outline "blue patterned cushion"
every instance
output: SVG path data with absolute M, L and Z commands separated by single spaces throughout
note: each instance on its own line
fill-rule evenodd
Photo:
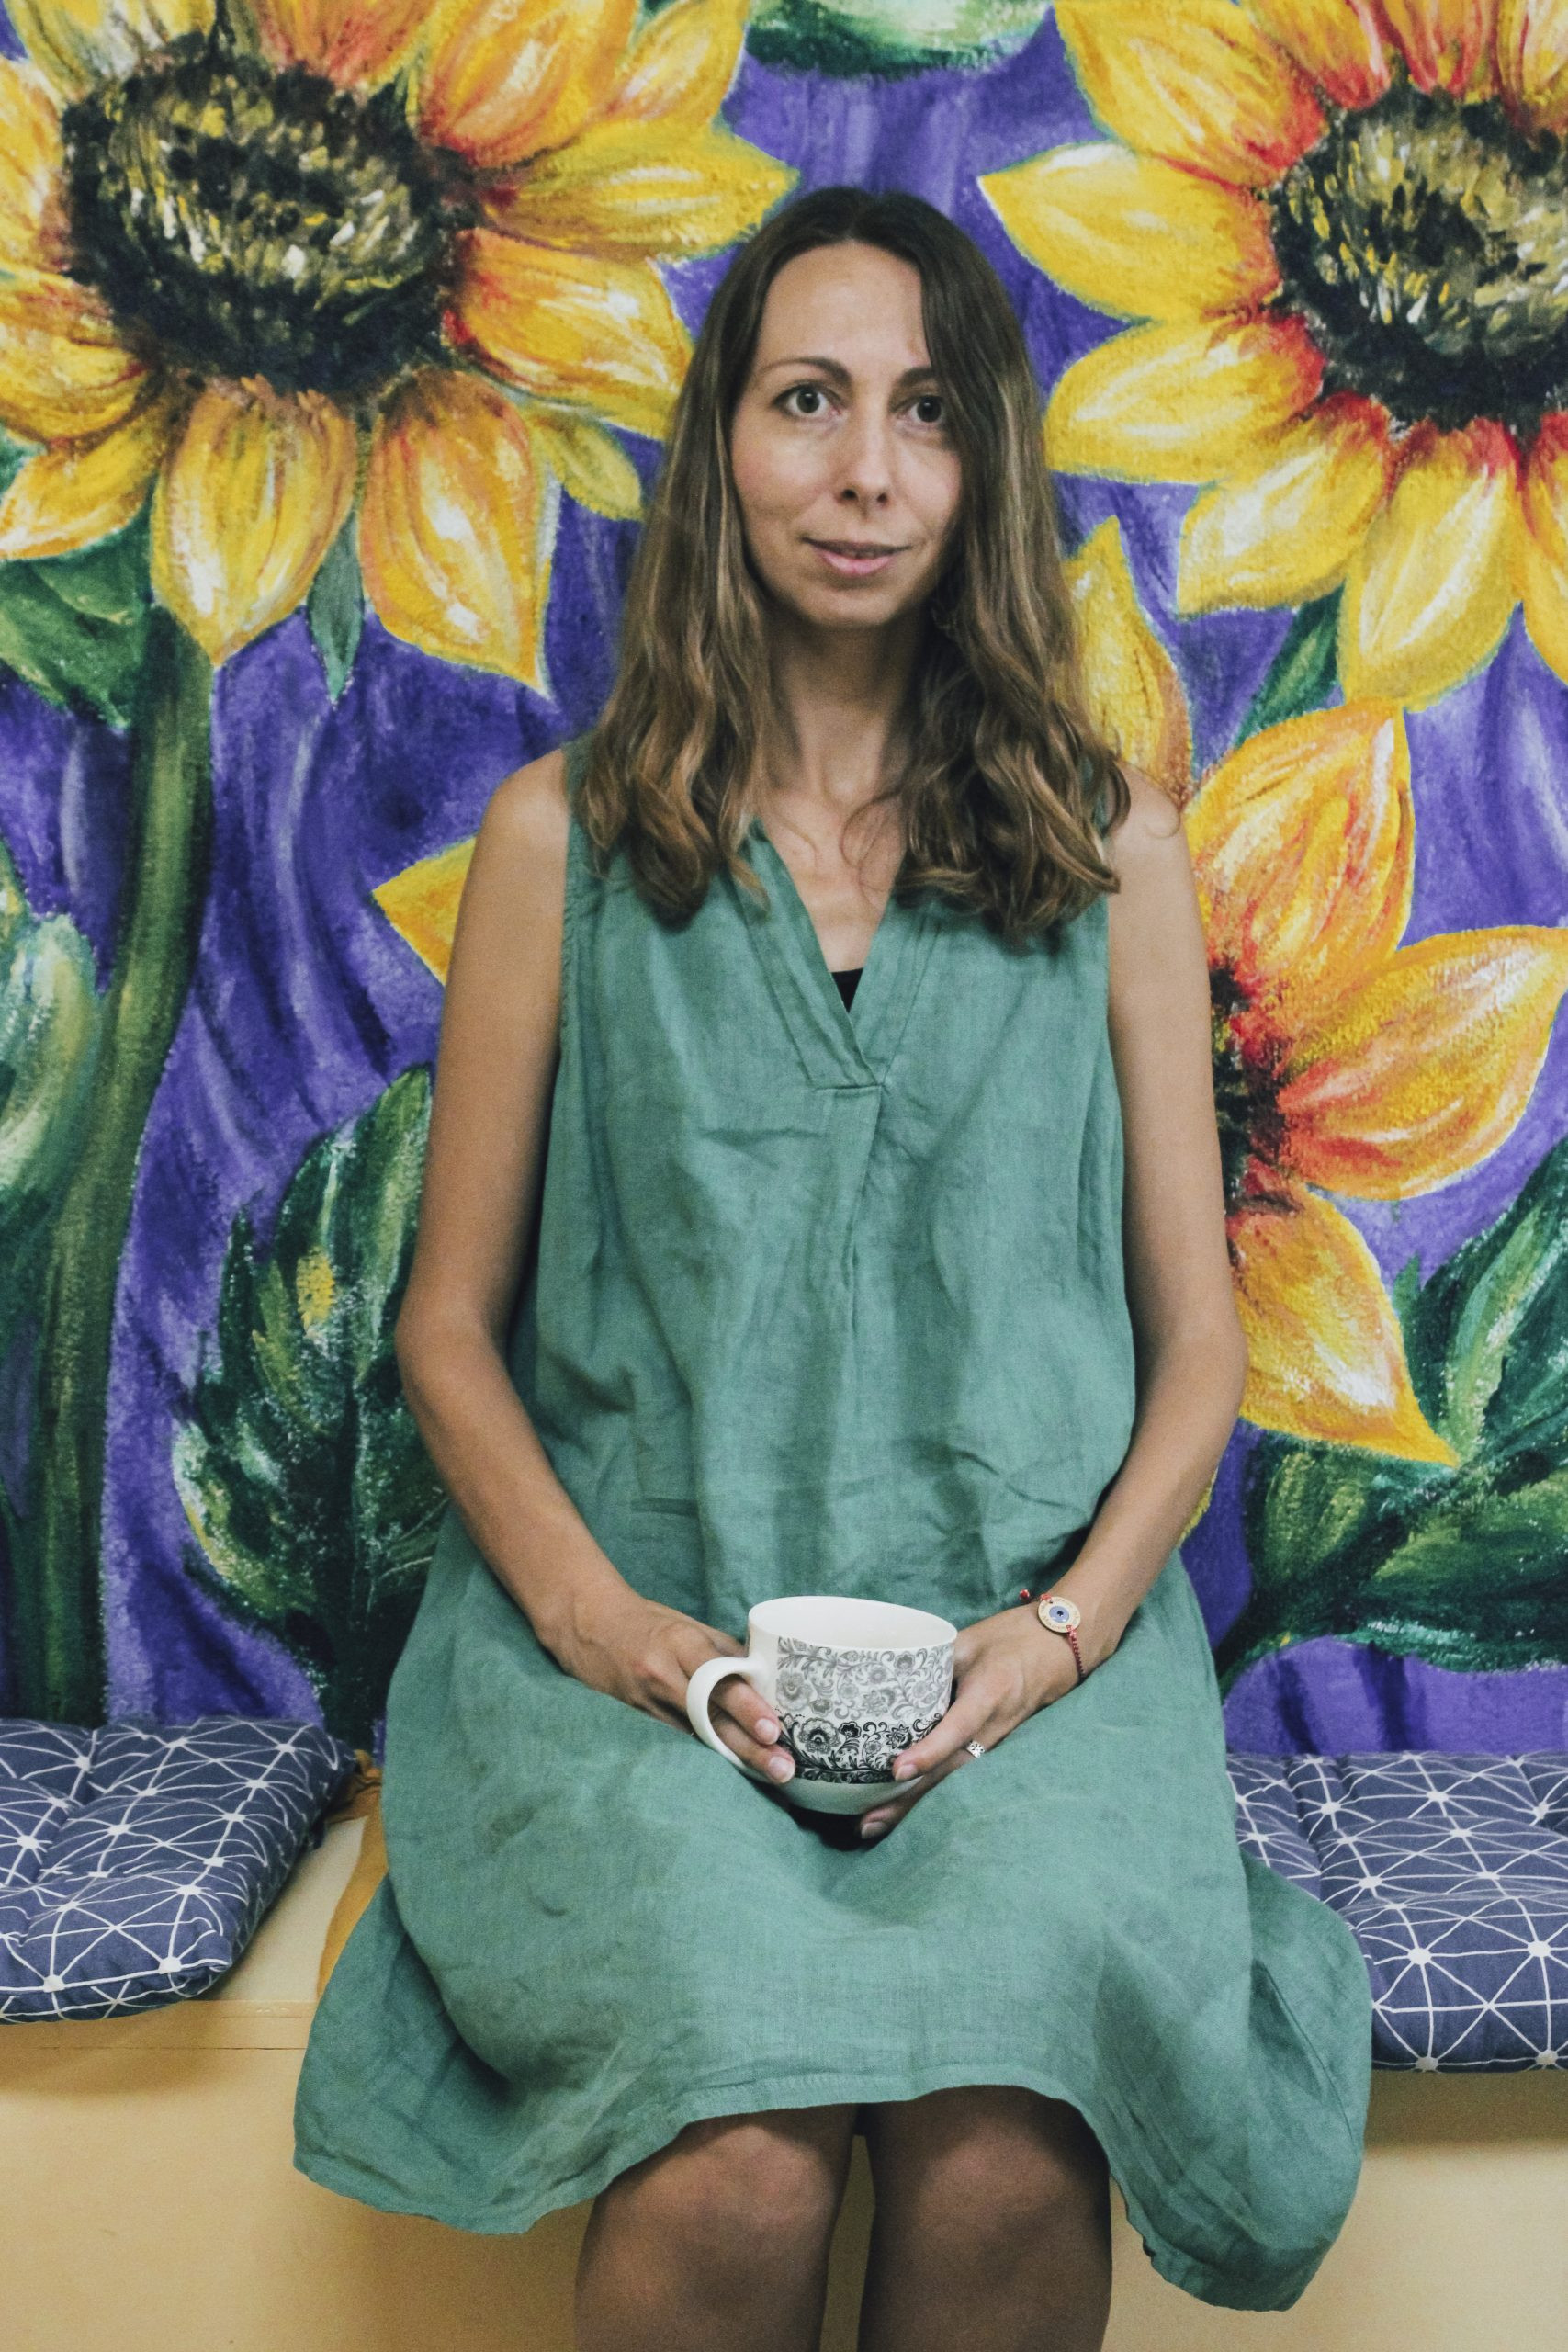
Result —
M 173 1727 L 132 1715 L 96 1730 L 27 1720 L 0 1720 L 0 2021 L 115 2015 L 204 1993 L 235 1963 L 355 1761 L 353 1748 L 311 1724 L 211 1715 Z M 1373 1996 L 1374 2065 L 1462 2071 L 1568 2065 L 1568 1753 L 1461 1756 L 1428 1751 L 1288 1757 L 1233 1751 L 1228 1758 L 1240 1846 L 1345 1916 L 1366 1954 Z
M 175 1726 L 131 1715 L 96 1729 L 24 1719 L 0 1719 L 0 2021 L 95 2018 L 148 2007 L 204 1993 L 234 1964 L 296 1861 L 313 1826 L 355 1769 L 355 1749 L 313 1724 L 212 1714 Z
M 1390 2068 L 1465 2071 L 1568 2066 L 1568 1752 L 1461 1756 L 1436 1751 L 1283 1756 L 1235 1751 L 1228 1758 L 1241 1847 L 1333 1905 L 1353 1928 L 1369 1964 L 1374 2007 L 1373 2064 Z

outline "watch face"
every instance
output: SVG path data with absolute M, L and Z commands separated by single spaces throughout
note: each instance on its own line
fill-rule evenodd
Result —
M 1043 1623 L 1058 1631 L 1077 1627 L 1081 1622 L 1081 1611 L 1077 1604 L 1065 1596 L 1053 1596 L 1042 1602 L 1038 1612 Z

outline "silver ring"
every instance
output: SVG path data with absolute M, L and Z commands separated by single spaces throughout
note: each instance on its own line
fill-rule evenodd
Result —
M 981 1743 L 975 1739 L 970 1739 L 964 1743 L 965 1750 L 976 1758 L 983 1756 L 986 1751 Z

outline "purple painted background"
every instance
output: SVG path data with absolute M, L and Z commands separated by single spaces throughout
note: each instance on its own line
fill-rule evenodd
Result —
M 490 791 L 507 771 L 592 722 L 611 681 L 620 593 L 636 526 L 603 522 L 565 502 L 548 622 L 548 667 L 564 697 L 558 707 L 498 677 L 446 666 L 393 639 L 369 614 L 351 684 L 334 709 L 301 616 L 292 616 L 220 671 L 216 693 L 214 873 L 196 981 L 146 1136 L 116 1323 L 105 1517 L 105 1562 L 112 1707 L 180 1720 L 208 1710 L 313 1715 L 314 1693 L 289 1659 L 213 1609 L 180 1566 L 188 1533 L 169 1468 L 172 1418 L 196 1371 L 197 1333 L 213 1321 L 222 1253 L 234 1213 L 248 1208 L 265 1243 L 280 1191 L 310 1142 L 435 1051 L 441 991 L 370 899 L 374 886 L 474 831 Z M 987 72 L 855 82 L 743 64 L 722 115 L 732 129 L 799 169 L 801 188 L 833 181 L 912 188 L 946 210 L 987 252 L 1018 303 L 1043 386 L 1115 326 L 1055 288 L 1014 249 L 975 185 L 977 175 L 1095 130 L 1049 22 L 1022 51 Z M 1538 658 L 1518 618 L 1484 673 L 1408 719 L 1417 820 L 1415 910 L 1406 939 L 1498 922 L 1561 922 L 1568 899 L 1565 690 Z M 1225 1704 L 1234 1746 L 1280 1750 L 1416 1747 L 1488 1750 L 1568 1747 L 1568 1668 L 1463 1676 L 1337 1639 L 1304 1643 L 1244 1674 Z M 38 912 L 69 911 L 106 966 L 116 910 L 126 787 L 125 745 L 107 729 L 70 718 L 0 673 L 0 829 Z M 1066 548 L 1115 512 L 1143 607 L 1178 665 L 1192 715 L 1197 771 L 1226 750 L 1290 624 L 1288 612 L 1179 620 L 1173 611 L 1177 535 L 1190 493 L 1061 478 L 1059 490 Z M 1568 1125 L 1568 1023 L 1562 1023 L 1529 1108 L 1506 1146 L 1462 1181 L 1392 1207 L 1342 1201 L 1390 1282 L 1414 1252 L 1427 1272 L 1495 1217 Z M 1249 1582 L 1236 1502 L 1251 1432 L 1238 1429 L 1203 1522 L 1183 1547 L 1214 1637 L 1236 1616 Z M 683 317 L 697 325 L 724 256 L 664 272 Z M 656 444 L 625 436 L 647 481 L 659 462 Z M 15 1447 L 14 1411 L 0 1398 L 0 1446 Z

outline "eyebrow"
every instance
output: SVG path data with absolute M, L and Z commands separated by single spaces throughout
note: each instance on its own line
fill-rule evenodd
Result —
M 850 381 L 850 371 L 840 361 L 822 355 L 801 355 L 773 362 L 761 371 L 764 375 L 781 368 L 812 366 L 820 368 L 838 383 L 846 384 Z M 929 362 L 905 369 L 896 380 L 900 388 L 918 380 L 929 379 L 936 379 L 937 371 Z

